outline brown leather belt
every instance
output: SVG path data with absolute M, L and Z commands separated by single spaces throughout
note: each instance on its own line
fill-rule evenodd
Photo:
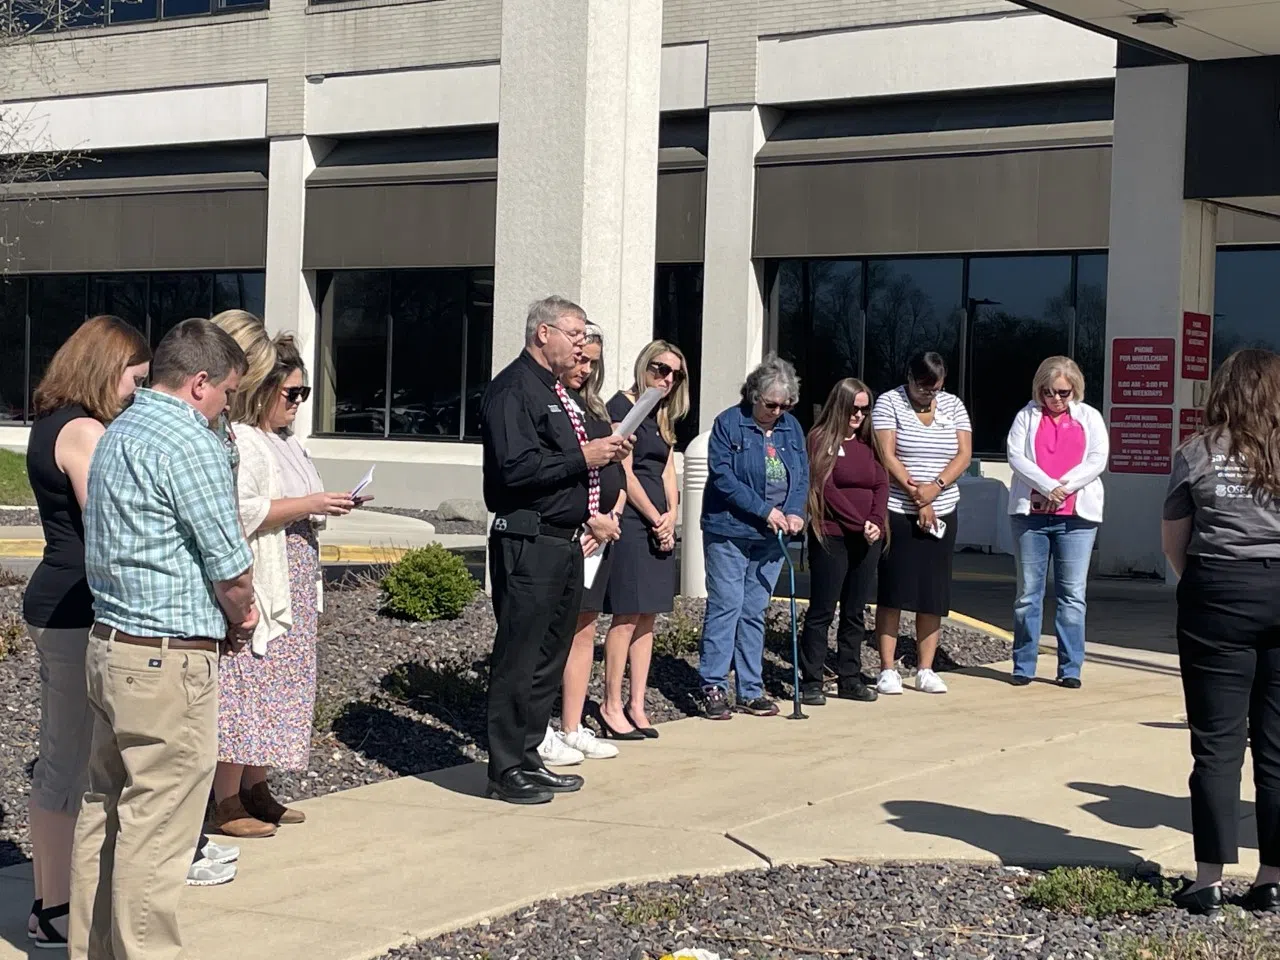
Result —
M 142 637 L 129 634 L 102 623 L 95 622 L 91 629 L 91 635 L 100 639 L 159 649 L 163 648 L 166 638 L 156 637 Z M 219 646 L 217 641 L 207 638 L 167 638 L 167 644 L 170 649 L 195 650 L 218 652 Z

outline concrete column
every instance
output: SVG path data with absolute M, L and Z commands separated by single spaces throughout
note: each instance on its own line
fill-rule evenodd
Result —
M 705 226 L 703 332 L 701 382 L 700 423 L 709 427 L 716 415 L 738 399 L 740 387 L 745 374 L 762 359 L 764 348 L 764 305 L 760 270 L 752 258 L 755 187 L 755 158 L 778 119 L 775 111 L 755 106 L 715 108 L 710 111 Z
M 502 55 L 496 232 L 493 366 L 496 373 L 523 348 L 523 323 L 528 303 L 556 292 L 580 303 L 606 335 L 606 389 L 628 385 L 635 356 L 652 334 L 662 10 L 662 0 L 505 0 L 502 11 Z
M 312 385 L 317 381 L 316 358 L 316 311 L 314 273 L 304 273 L 302 266 L 305 217 L 305 182 L 319 161 L 332 148 L 333 142 L 302 136 L 274 138 L 269 143 L 269 167 L 264 322 L 272 334 L 291 330 L 296 334 L 300 351 L 307 362 Z M 312 433 L 312 400 L 303 406 L 297 419 L 296 434 L 303 439 Z
M 1180 65 L 1120 69 L 1117 73 L 1110 220 L 1107 322 L 1106 413 L 1110 422 L 1112 403 L 1112 339 L 1119 337 L 1162 337 L 1175 339 L 1172 445 L 1176 448 L 1178 410 L 1204 404 L 1195 381 L 1181 379 L 1182 312 L 1213 313 L 1216 236 L 1216 206 L 1183 199 L 1188 67 Z M 1108 472 L 1104 477 L 1107 503 L 1099 540 L 1098 571 L 1110 575 L 1166 575 L 1166 565 L 1160 548 L 1160 507 L 1167 487 L 1168 475 Z

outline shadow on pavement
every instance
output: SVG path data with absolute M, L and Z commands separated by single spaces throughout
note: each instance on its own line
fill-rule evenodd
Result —
M 484 797 L 488 781 L 487 764 L 480 762 L 468 762 L 462 765 L 417 775 L 417 779 L 433 784 L 451 792 L 466 796 L 477 797 Z
M 1072 782 L 1067 784 L 1071 789 L 1101 798 L 1082 805 L 1082 809 L 1089 811 L 1103 821 L 1116 826 L 1139 829 L 1166 827 L 1191 835 L 1191 806 L 1189 797 L 1174 797 L 1130 786 L 1084 782 Z M 1241 800 L 1240 807 L 1242 821 L 1239 841 L 1242 846 L 1257 850 L 1256 826 L 1254 822 L 1254 806 L 1252 802 Z
M 999 858 L 1004 865 L 1034 869 L 1065 865 L 1086 865 L 1137 866 L 1143 859 L 1133 848 L 1112 842 L 1077 836 L 1061 827 L 1007 814 L 993 814 L 952 805 L 926 801 L 888 801 L 883 806 L 892 818 L 891 823 L 905 832 L 949 838 L 989 852 Z

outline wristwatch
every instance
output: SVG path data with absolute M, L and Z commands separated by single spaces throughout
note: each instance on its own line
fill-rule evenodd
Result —
M 944 478 L 940 475 L 934 478 L 933 483 L 938 486 L 940 490 L 945 489 L 947 484 Z

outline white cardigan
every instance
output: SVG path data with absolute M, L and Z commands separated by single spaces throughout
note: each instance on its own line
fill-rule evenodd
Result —
M 1032 401 L 1017 413 L 1007 437 L 1007 457 L 1013 474 L 1009 502 L 1009 514 L 1029 515 L 1032 490 L 1046 496 L 1059 485 L 1076 495 L 1075 507 L 1076 515 L 1086 520 L 1100 523 L 1103 519 L 1104 491 L 1100 477 L 1106 468 L 1109 454 L 1109 436 L 1103 416 L 1090 405 L 1073 401 L 1069 406 L 1071 417 L 1081 424 L 1085 431 L 1086 449 L 1083 461 L 1059 478 L 1052 478 L 1036 464 L 1035 439 L 1043 415 L 1041 405 Z
M 260 618 L 251 640 L 251 651 L 258 656 L 265 656 L 270 641 L 284 635 L 292 626 L 291 594 L 285 532 L 283 528 L 267 531 L 261 529 L 273 500 L 281 498 L 280 482 L 274 453 L 263 434 L 256 428 L 242 425 L 235 437 L 240 456 L 237 484 L 240 517 L 253 557 L 253 587 Z

